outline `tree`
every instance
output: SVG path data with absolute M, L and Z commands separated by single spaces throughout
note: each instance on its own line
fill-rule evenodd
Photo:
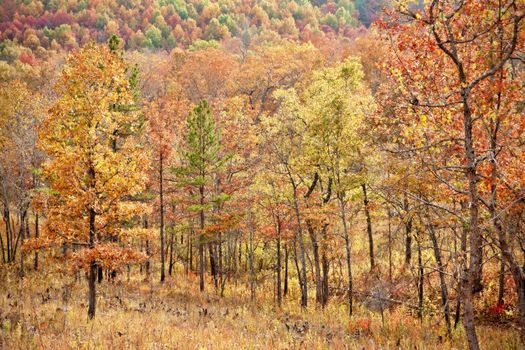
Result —
M 293 90 L 279 90 L 274 93 L 275 97 L 282 96 L 282 100 L 275 116 L 269 116 L 261 121 L 267 131 L 265 143 L 266 150 L 272 159 L 270 171 L 288 185 L 284 188 L 287 194 L 288 205 L 293 209 L 295 225 L 293 244 L 296 266 L 301 292 L 301 306 L 306 309 L 308 302 L 308 288 L 305 239 L 303 231 L 304 223 L 301 207 L 301 193 L 305 185 L 305 181 L 300 171 L 301 167 L 301 151 L 303 139 L 304 127 L 300 120 L 300 110 L 297 93 Z M 297 253 L 297 243 L 299 243 L 299 252 Z M 302 266 L 299 268 L 298 260 Z
M 264 113 L 270 113 L 275 112 L 275 102 L 272 97 L 272 93 L 279 89 L 287 89 L 292 87 L 298 82 L 309 74 L 315 66 L 321 64 L 322 60 L 320 56 L 320 52 L 311 44 L 306 44 L 300 45 L 290 42 L 286 42 L 280 45 L 267 45 L 259 47 L 250 52 L 239 68 L 234 77 L 233 82 L 236 93 L 247 97 L 250 109 L 252 109 L 256 116 L 254 121 L 259 122 Z
M 480 215 L 482 199 L 481 187 L 483 163 L 491 158 L 490 154 L 493 150 L 484 130 L 494 124 L 490 113 L 480 113 L 493 99 L 486 95 L 485 85 L 496 80 L 498 76 L 504 76 L 515 53 L 522 46 L 521 27 L 524 18 L 523 3 L 518 1 L 452 1 L 432 0 L 418 8 L 405 1 L 399 3 L 397 14 L 393 18 L 402 18 L 407 22 L 397 21 L 396 25 L 390 27 L 384 23 L 382 27 L 391 43 L 391 57 L 384 63 L 397 88 L 392 94 L 397 94 L 397 111 L 404 126 L 404 136 L 407 140 L 406 146 L 421 156 L 421 160 L 437 181 L 456 193 L 468 198 L 468 217 L 466 221 L 469 240 L 468 265 L 461 278 L 464 325 L 470 349 L 480 349 L 475 328 L 473 295 L 482 290 L 483 242 Z M 493 104 L 488 110 L 495 110 Z
M 174 91 L 167 92 L 162 96 L 157 97 L 156 99 L 148 104 L 147 111 L 149 118 L 148 136 L 149 146 L 153 149 L 152 156 L 152 167 L 155 168 L 155 174 L 151 176 L 158 187 L 159 201 L 158 209 L 159 213 L 160 258 L 161 262 L 160 283 L 164 282 L 165 278 L 165 221 L 166 203 L 165 199 L 166 193 L 166 170 L 173 164 L 172 155 L 174 147 L 176 142 L 175 133 L 177 129 L 176 125 L 182 111 L 187 103 L 177 89 L 172 90 Z M 172 248 L 170 244 L 170 253 Z
M 360 190 L 367 176 L 365 142 L 363 137 L 367 133 L 362 129 L 365 117 L 374 111 L 374 103 L 367 89 L 363 84 L 363 74 L 362 67 L 356 59 L 349 59 L 333 67 L 315 71 L 313 79 L 304 94 L 304 118 L 307 128 L 305 147 L 305 152 L 307 159 L 306 164 L 313 164 L 321 177 L 327 179 L 333 183 L 333 190 L 338 200 L 347 260 L 349 310 L 352 314 L 352 300 L 353 296 L 351 250 L 351 239 L 347 221 L 348 193 Z M 369 232 L 370 246 L 374 247 L 370 228 Z M 369 255 L 373 256 L 373 247 Z
M 220 143 L 220 134 L 216 127 L 214 118 L 207 102 L 203 99 L 195 107 L 188 117 L 187 122 L 185 140 L 181 153 L 182 163 L 176 170 L 178 177 L 180 186 L 188 190 L 193 204 L 188 207 L 188 210 L 198 213 L 199 225 L 198 239 L 199 261 L 200 290 L 204 291 L 204 253 L 206 218 L 206 214 L 210 211 L 212 202 L 215 199 L 211 195 L 210 187 L 212 186 L 214 173 L 220 168 L 224 161 L 219 157 Z M 209 245 L 212 274 L 216 277 L 216 273 L 215 258 L 210 244 Z
M 8 83 L 0 83 L 0 174 L 1 200 L 3 207 L 3 220 L 5 224 L 5 240 L 0 233 L 0 248 L 3 262 L 14 262 L 17 254 L 26 237 L 29 222 L 28 217 L 32 199 L 38 183 L 38 177 L 36 172 L 43 158 L 36 146 L 38 125 L 41 121 L 45 110 L 45 100 L 41 94 L 33 90 L 24 82 L 16 80 Z M 20 262 L 20 275 L 24 276 L 24 257 L 21 251 Z M 18 223 L 18 233 L 13 218 L 14 212 Z
M 96 274 L 98 266 L 114 269 L 134 261 L 141 261 L 145 257 L 126 244 L 126 232 L 122 222 L 132 220 L 138 209 L 137 205 L 127 200 L 140 193 L 144 188 L 146 180 L 145 171 L 148 167 L 147 152 L 142 146 L 140 136 L 143 120 L 136 108 L 127 65 L 118 51 L 111 50 L 107 47 L 90 44 L 69 56 L 55 89 L 59 97 L 52 107 L 40 131 L 40 146 L 50 158 L 43 166 L 43 178 L 48 187 L 45 206 L 47 217 L 41 239 L 48 246 L 71 246 L 85 248 L 73 255 L 77 264 L 88 269 L 89 301 L 88 316 L 93 319 L 96 308 Z

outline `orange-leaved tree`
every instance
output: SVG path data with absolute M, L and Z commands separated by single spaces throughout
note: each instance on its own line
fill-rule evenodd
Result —
M 461 301 L 463 308 L 463 322 L 470 349 L 480 349 L 475 324 L 474 296 L 483 290 L 482 276 L 484 240 L 493 238 L 485 234 L 483 224 L 484 215 L 483 206 L 487 207 L 497 236 L 495 240 L 507 263 L 516 267 L 511 270 L 517 284 L 525 287 L 524 278 L 512 255 L 500 223 L 501 212 L 496 199 L 504 181 L 511 181 L 502 175 L 507 171 L 502 160 L 508 159 L 514 147 L 511 140 L 520 134 L 519 108 L 521 82 L 514 65 L 523 49 L 523 24 L 525 20 L 525 7 L 523 1 L 511 0 L 485 0 L 459 1 L 437 0 L 427 1 L 421 6 L 415 6 L 415 1 L 403 0 L 396 3 L 397 10 L 387 22 L 380 23 L 385 41 L 391 44 L 383 66 L 395 88 L 388 93 L 388 98 L 381 98 L 384 106 L 390 105 L 389 119 L 403 127 L 399 139 L 407 145 L 402 151 L 418 155 L 420 164 L 425 164 L 435 180 L 468 202 L 468 214 L 463 221 L 468 233 L 469 249 L 463 260 L 461 283 Z M 521 297 L 523 308 L 525 314 L 525 298 Z
M 148 169 L 147 152 L 143 149 L 140 133 L 144 123 L 135 103 L 134 90 L 135 78 L 118 51 L 94 44 L 90 44 L 70 55 L 55 88 L 59 97 L 50 110 L 40 132 L 40 145 L 50 158 L 43 166 L 43 178 L 47 185 L 45 206 L 47 217 L 42 238 L 51 246 L 58 245 L 85 247 L 72 255 L 77 265 L 89 269 L 89 300 L 88 317 L 93 318 L 95 314 L 96 298 L 95 280 L 98 266 L 115 269 L 125 264 L 144 259 L 143 255 L 133 250 L 129 242 L 130 236 L 125 228 L 139 208 L 131 199 L 142 191 L 147 179 L 144 171 Z

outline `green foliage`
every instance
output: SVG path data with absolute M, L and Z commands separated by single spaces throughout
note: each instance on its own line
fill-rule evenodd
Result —
M 335 31 L 337 31 L 339 27 L 339 24 L 336 16 L 332 14 L 328 14 L 322 19 L 321 23 L 329 26 Z
M 216 166 L 218 161 L 219 145 L 219 134 L 216 128 L 214 119 L 207 101 L 203 100 L 195 107 L 188 117 L 187 122 L 188 133 L 186 139 L 187 150 L 184 154 L 188 168 L 192 170 L 191 172 L 195 174 L 198 179 L 204 180 Z
M 209 48 L 215 48 L 215 49 L 219 48 L 219 42 L 215 40 L 198 40 L 189 46 L 189 50 L 192 51 L 206 50 Z
M 108 41 L 108 45 L 111 51 L 112 52 L 116 52 L 119 48 L 120 43 L 120 39 L 118 36 L 114 35 L 112 35 Z
M 314 72 L 311 80 L 303 92 L 292 89 L 275 91 L 274 96 L 280 100 L 279 120 L 268 120 L 267 127 L 276 143 L 283 154 L 290 158 L 288 162 L 303 177 L 314 169 L 324 178 L 332 178 L 339 191 L 346 191 L 359 185 L 365 175 L 365 135 L 360 128 L 366 115 L 372 114 L 374 107 L 373 99 L 363 84 L 364 75 L 359 60 L 349 59 L 333 67 L 324 68 Z
M 161 30 L 152 25 L 149 29 L 147 29 L 145 34 L 147 39 L 146 44 L 148 47 L 153 48 L 158 48 L 162 47 L 162 35 Z

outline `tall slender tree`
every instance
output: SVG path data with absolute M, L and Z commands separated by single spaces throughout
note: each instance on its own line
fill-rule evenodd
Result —
M 192 204 L 187 208 L 197 214 L 199 225 L 198 238 L 200 290 L 204 291 L 204 270 L 205 266 L 204 255 L 204 245 L 208 243 L 210 258 L 211 271 L 215 278 L 216 271 L 214 251 L 211 246 L 211 242 L 206 242 L 206 215 L 212 208 L 214 198 L 211 193 L 214 176 L 224 163 L 219 153 L 220 149 L 220 135 L 210 108 L 206 100 L 201 100 L 187 118 L 185 141 L 181 151 L 181 159 L 182 165 L 176 169 L 180 186 L 188 190 Z

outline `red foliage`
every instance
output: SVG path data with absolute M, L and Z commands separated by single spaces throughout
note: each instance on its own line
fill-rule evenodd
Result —
M 354 321 L 350 321 L 349 324 L 349 331 L 354 334 L 361 335 L 369 335 L 372 333 L 371 330 L 371 319 L 367 318 L 361 318 L 363 319 L 358 319 Z
M 19 59 L 22 63 L 32 65 L 30 66 L 35 66 L 37 62 L 36 63 L 36 58 L 30 53 L 22 53 L 21 55 L 20 53 Z
M 510 310 L 510 305 L 503 302 L 504 303 L 499 303 L 490 307 L 488 311 L 489 311 L 490 314 L 496 316 L 500 316 L 504 314 L 506 310 L 507 311 Z
M 323 14 L 332 13 L 330 14 L 335 14 L 337 10 L 337 4 L 334 3 L 334 2 L 330 2 L 323 6 L 322 11 Z

